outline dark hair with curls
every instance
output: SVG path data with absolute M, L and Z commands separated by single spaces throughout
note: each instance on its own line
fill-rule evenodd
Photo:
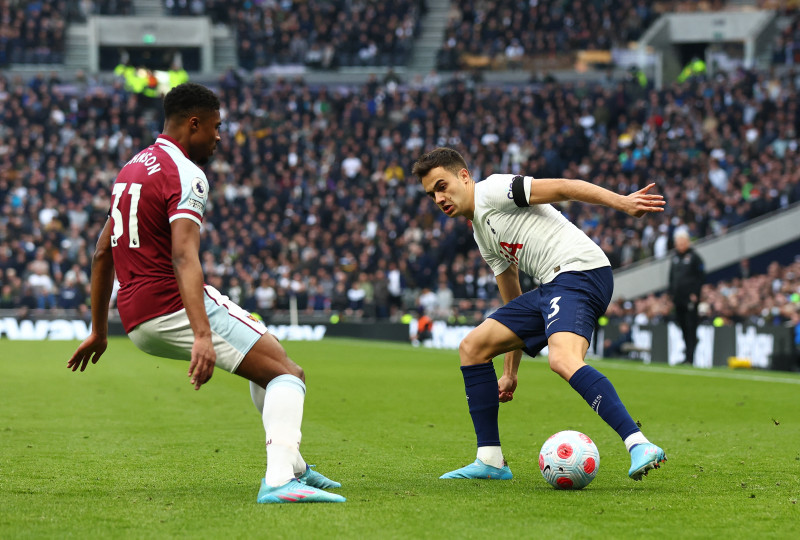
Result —
M 421 180 L 433 169 L 438 167 L 442 167 L 453 174 L 457 175 L 461 169 L 468 169 L 466 162 L 460 153 L 450 148 L 439 147 L 421 156 L 414 165 L 411 172 Z
M 175 118 L 187 118 L 195 113 L 215 111 L 220 109 L 220 100 L 214 92 L 202 85 L 196 83 L 188 82 L 179 85 L 175 87 L 166 94 L 163 104 L 166 119 Z

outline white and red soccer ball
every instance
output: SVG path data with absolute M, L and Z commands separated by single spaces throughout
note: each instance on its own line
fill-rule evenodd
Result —
M 539 466 L 544 479 L 557 489 L 581 489 L 587 486 L 595 477 L 599 468 L 600 458 L 598 450 L 593 441 L 586 435 L 577 431 L 567 430 L 556 433 L 546 440 L 541 449 L 539 457 Z

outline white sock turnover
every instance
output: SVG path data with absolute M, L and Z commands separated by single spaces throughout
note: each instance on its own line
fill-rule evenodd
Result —
M 485 446 L 481 447 L 478 447 L 477 456 L 484 464 L 497 468 L 502 468 L 504 464 L 504 460 L 501 448 L 500 446 Z
M 650 441 L 643 435 L 641 431 L 638 431 L 628 436 L 624 441 L 626 448 L 629 452 L 634 445 L 641 444 L 649 443 Z

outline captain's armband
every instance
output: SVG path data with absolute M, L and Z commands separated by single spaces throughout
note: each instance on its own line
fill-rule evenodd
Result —
M 513 200 L 517 207 L 526 207 L 530 206 L 529 201 L 525 194 L 524 177 L 519 174 L 512 179 L 511 186 L 511 191 Z

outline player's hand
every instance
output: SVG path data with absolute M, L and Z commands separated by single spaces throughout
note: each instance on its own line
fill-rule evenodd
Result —
M 191 360 L 188 374 L 191 384 L 195 385 L 195 390 L 199 390 L 201 386 L 209 380 L 212 376 L 216 360 L 216 356 L 211 337 L 205 338 L 196 338 L 193 344 L 191 355 Z
M 517 384 L 517 377 L 504 374 L 498 381 L 499 401 L 502 402 L 508 402 L 513 400 L 513 392 L 515 391 Z
M 621 210 L 634 217 L 640 217 L 646 213 L 659 212 L 663 212 L 666 203 L 662 195 L 656 194 L 650 194 L 647 192 L 657 184 L 651 183 L 643 188 L 624 197 L 623 204 Z
M 107 336 L 101 336 L 92 332 L 81 344 L 69 360 L 67 367 L 74 372 L 79 368 L 82 373 L 87 366 L 89 361 L 95 364 L 107 348 Z

